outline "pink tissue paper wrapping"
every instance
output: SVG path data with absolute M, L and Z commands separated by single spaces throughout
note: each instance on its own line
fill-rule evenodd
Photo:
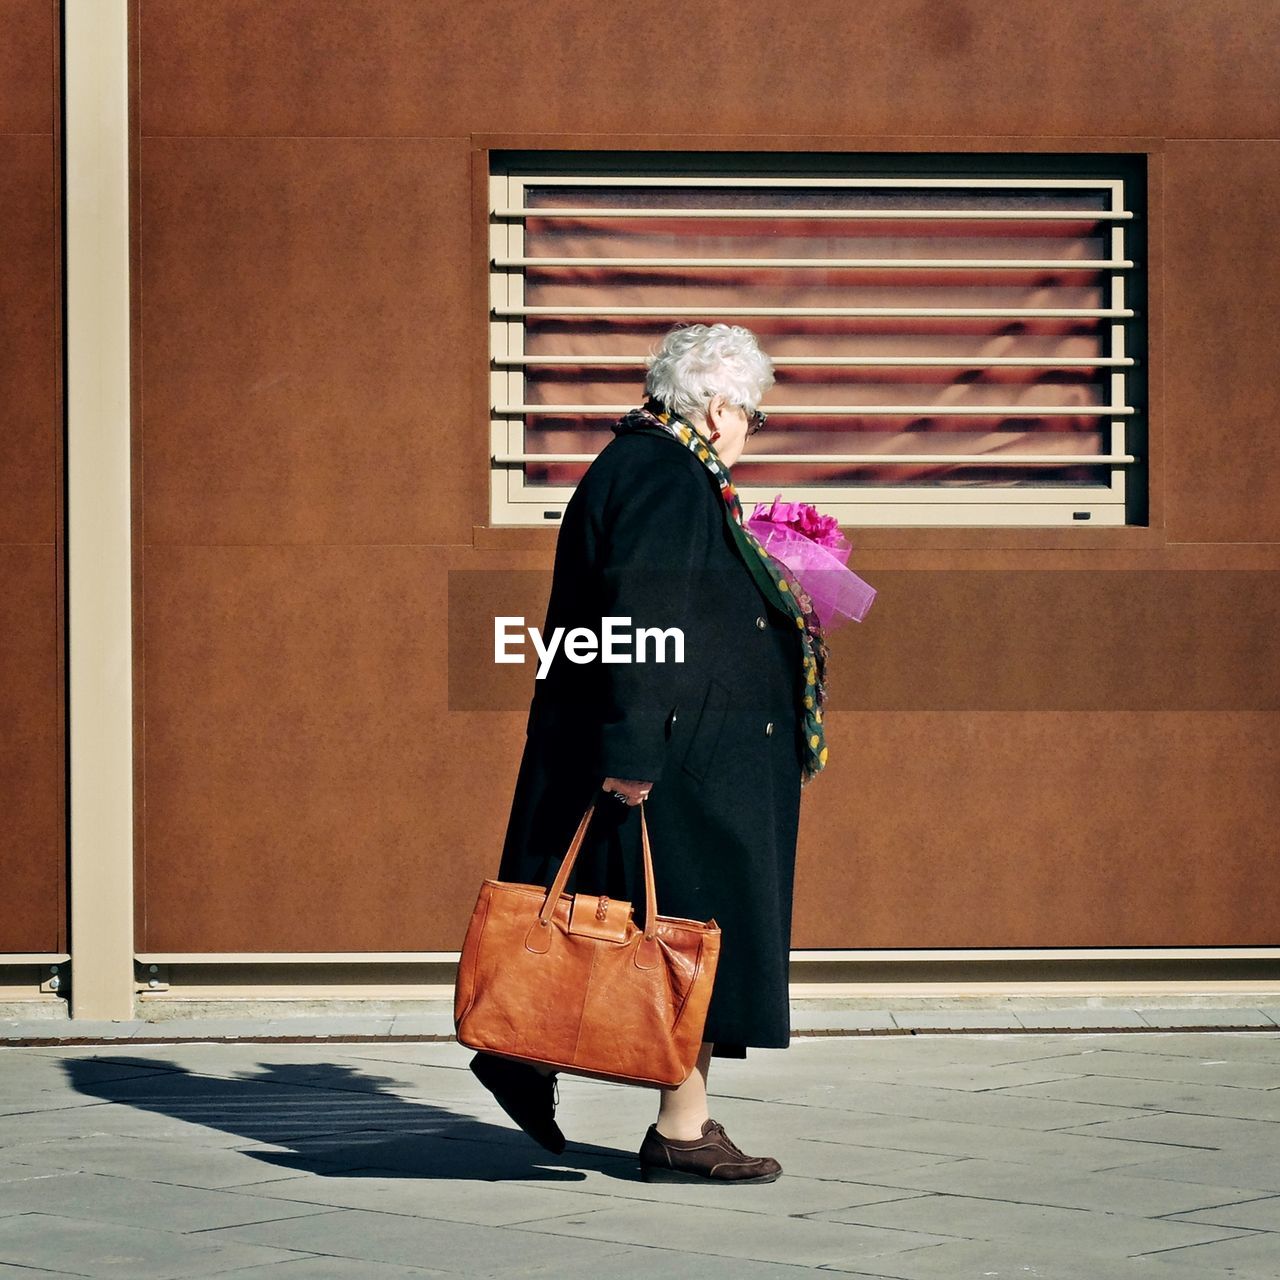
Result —
M 851 620 L 862 622 L 876 595 L 876 590 L 846 566 L 852 548 L 840 531 L 837 518 L 819 512 L 811 504 L 796 502 L 783 503 L 778 495 L 772 503 L 757 503 L 745 525 L 770 555 L 776 558 L 792 572 L 812 601 L 819 621 L 826 631 Z

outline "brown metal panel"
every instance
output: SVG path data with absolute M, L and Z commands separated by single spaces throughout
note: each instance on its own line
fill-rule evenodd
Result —
M 481 0 L 469 5 L 228 0 L 139 0 L 141 132 L 237 137 L 143 137 L 134 246 L 140 280 L 134 355 L 145 372 L 146 499 L 138 498 L 140 804 L 139 946 L 151 950 L 456 950 L 481 875 L 493 873 L 522 743 L 524 712 L 449 712 L 444 573 L 451 567 L 547 567 L 548 531 L 481 531 L 488 553 L 426 544 L 461 541 L 485 514 L 483 173 L 468 173 L 467 135 L 524 133 L 528 145 L 636 146 L 885 147 L 891 134 L 908 147 L 1106 149 L 1114 137 L 1275 134 L 1277 116 L 1271 60 L 1280 9 L 1234 0 L 1035 4 L 818 1 L 761 44 L 777 7 L 749 0 L 725 26 L 719 10 L 668 4 L 618 12 Z M 802 947 L 1274 944 L 1277 913 L 1265 894 L 1276 814 L 1275 593 L 1218 569 L 1277 569 L 1266 548 L 1163 548 L 1158 474 L 1149 530 L 855 530 L 859 567 L 883 591 L 867 627 L 835 641 L 831 767 L 805 796 L 794 943 Z M 1210 532 L 1230 489 L 1211 456 L 1208 505 L 1177 524 L 1189 477 L 1204 470 L 1181 413 L 1168 453 L 1176 538 Z M 1160 351 L 1174 371 L 1206 339 L 1204 322 L 1160 336 L 1160 244 L 1152 235 L 1152 456 L 1161 451 Z M 723 74 L 718 93 L 635 95 L 627 86 L 705 46 Z M 1209 195 L 1204 183 L 1169 267 L 1171 289 Z M 955 571 L 1081 568 L 1114 571 L 1053 576 Z M 1269 455 L 1242 477 L 1270 500 Z M 1254 404 L 1261 365 L 1252 359 L 1239 376 Z M 1169 406 L 1198 403 L 1171 377 Z M 1153 168 L 1152 229 L 1159 227 L 1159 168 Z M 274 136 L 427 134 L 435 138 Z M 1125 573 L 1179 567 L 1198 575 Z
M 692 125 L 706 134 L 793 133 L 1017 136 L 1039 132 L 1061 135 L 1272 136 L 1278 131 L 1274 49 L 1280 41 L 1280 6 L 1248 0 L 1023 0 L 862 0 L 817 0 L 783 10 L 772 0 L 742 0 L 731 7 L 656 0 L 642 6 L 513 0 L 389 0 L 374 6 L 336 0 L 203 0 L 142 0 L 140 34 L 144 84 L 143 134 L 453 134 L 520 128 L 532 132 L 687 132 Z
M 55 390 L 60 362 L 55 314 L 56 207 L 54 185 L 54 145 L 50 136 L 0 136 L 0 242 L 4 247 L 4 269 L 0 273 L 0 403 L 3 407 L 3 442 L 0 446 L 0 542 L 54 542 L 56 522 L 56 454 L 60 430 Z
M 879 594 L 864 623 L 839 628 L 828 637 L 833 715 L 859 711 L 1280 711 L 1280 571 L 956 569 L 928 570 L 866 570 Z M 540 621 L 550 589 L 550 573 L 454 573 L 450 580 L 451 706 L 514 711 L 525 705 L 532 688 L 526 664 L 494 665 L 494 616 L 519 615 Z
M 66 949 L 63 662 L 61 293 L 60 164 L 56 98 L 58 4 L 45 0 L 0 0 L 0 231 L 5 267 L 0 276 L 0 579 L 0 803 L 0 873 L 5 909 L 0 915 L 0 952 L 60 952 Z
M 1169 143 L 1166 162 L 1167 432 L 1168 535 L 1171 541 L 1280 542 L 1280 380 L 1276 375 L 1276 335 L 1280 328 L 1280 259 L 1276 251 L 1276 192 L 1280 184 L 1280 141 Z
M 799 946 L 1203 945 L 1275 941 L 1279 909 L 1248 886 L 1269 882 L 1280 791 L 1274 785 L 1280 713 L 1237 709 L 1278 703 L 1274 679 L 1258 685 L 1237 637 L 1274 645 L 1276 597 L 1226 590 L 1221 574 L 1152 575 L 1144 593 L 1128 573 L 1032 575 L 1038 593 L 1026 594 L 1026 574 L 882 574 L 874 625 L 840 632 L 833 660 L 832 765 L 806 794 L 797 920 Z M 525 703 L 506 711 L 450 712 L 445 586 L 449 568 L 504 568 L 511 556 L 432 547 L 168 547 L 148 549 L 146 645 L 148 656 L 143 950 L 455 950 L 480 878 L 493 873 L 519 758 Z M 1071 606 L 1089 604 L 1078 630 L 1055 633 L 1046 579 L 1054 579 Z M 1126 709 L 1057 710 L 1094 686 Z M 1137 634 L 1155 657 L 1135 658 L 1122 637 Z M 1102 638 L 1073 653 L 1092 627 Z
M 1275 832 L 1280 823 L 1280 717 L 1279 713 L 944 712 L 837 714 L 826 725 L 835 773 L 815 779 L 802 804 L 794 944 L 806 948 L 1275 945 L 1280 939 L 1280 901 L 1275 893 Z
M 837 708 L 880 710 L 1280 711 L 1280 572 L 1116 569 L 1112 571 L 956 570 L 867 571 L 879 594 L 863 625 L 845 627 L 831 635 L 831 685 Z
M 447 696 L 447 571 L 452 564 L 486 565 L 477 553 L 442 547 L 160 547 L 147 549 L 146 646 L 147 680 L 145 849 L 139 867 L 138 947 L 150 951 L 301 951 L 457 950 L 481 877 L 492 872 L 509 810 L 525 715 L 450 714 Z
M 143 139 L 140 145 L 142 390 L 147 542 L 470 542 L 470 514 L 483 499 L 484 476 L 453 446 L 460 422 L 472 421 L 470 397 L 487 361 L 472 339 L 468 155 L 464 144 L 437 140 Z
M 48 135 L 56 128 L 56 88 L 58 76 L 56 49 L 61 0 L 0 0 L 0 133 L 40 133 Z
M 128 99 L 130 363 L 130 426 L 131 648 L 133 683 L 132 716 L 134 911 L 135 942 L 141 931 L 146 908 L 141 876 L 144 846 L 144 825 L 137 816 L 144 813 L 147 800 L 145 769 L 145 734 L 147 703 L 145 632 L 145 548 L 146 478 L 143 462 L 142 431 L 142 391 L 143 339 L 140 325 L 141 307 L 141 206 L 139 188 L 141 143 L 139 132 L 140 110 L 138 0 L 128 0 L 127 32 L 129 68 Z
M 54 544 L 0 545 L 0 726 L 0 871 L 4 908 L 0 913 L 0 952 L 61 951 L 65 943 L 64 906 L 63 783 L 59 647 L 57 643 L 59 578 Z

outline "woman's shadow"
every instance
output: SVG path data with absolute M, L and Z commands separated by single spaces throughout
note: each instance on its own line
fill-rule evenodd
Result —
M 391 1090 L 401 1082 L 350 1065 L 331 1062 L 256 1063 L 256 1071 L 228 1077 L 207 1075 L 142 1055 L 110 1054 L 86 1058 L 67 1058 L 60 1063 L 70 1083 L 81 1094 L 232 1135 L 254 1146 L 234 1148 L 268 1165 L 326 1176 L 371 1176 L 478 1180 L 529 1179 L 558 1182 L 584 1180 L 585 1170 L 557 1167 L 561 1158 L 624 1180 L 638 1179 L 635 1154 L 575 1142 L 565 1157 L 553 1158 L 514 1126 L 491 1124 L 453 1111 L 442 1101 L 404 1099 Z M 102 1067 L 145 1069 L 146 1073 L 104 1080 Z M 476 1083 L 464 1067 L 456 1074 Z

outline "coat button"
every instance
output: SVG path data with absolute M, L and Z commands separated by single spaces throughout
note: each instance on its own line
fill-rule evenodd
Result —
M 766 724 L 764 731 L 766 736 L 772 735 L 774 728 L 774 722 L 771 721 Z
M 764 616 L 758 616 L 756 620 L 756 625 L 758 629 L 764 630 L 767 626 L 767 622 Z

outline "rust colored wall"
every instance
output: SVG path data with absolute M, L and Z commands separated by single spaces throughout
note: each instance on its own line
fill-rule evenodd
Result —
M 1151 527 L 1138 530 L 854 530 L 858 569 L 882 591 L 868 623 L 834 639 L 831 766 L 805 795 L 794 941 L 799 947 L 951 947 L 1260 944 L 1278 940 L 1280 904 L 1256 889 L 1273 875 L 1280 731 L 1275 674 L 1280 488 L 1273 339 L 1280 286 L 1270 213 L 1280 151 L 1274 58 L 1280 8 L 1238 0 L 1116 0 L 818 3 L 791 10 L 758 1 L 613 9 L 587 1 L 345 4 L 335 0 L 134 0 L 133 49 L 138 786 L 138 948 L 150 951 L 456 950 L 480 877 L 495 868 L 523 736 L 524 712 L 450 713 L 447 700 L 446 570 L 550 567 L 554 530 L 487 530 L 486 147 L 887 150 L 1130 150 L 1149 154 Z M 640 91 L 647 69 L 685 67 L 687 94 Z M 699 101 L 698 50 L 721 72 L 719 94 Z
M 62 470 L 61 295 L 57 6 L 49 0 L 0 0 L 0 236 L 5 265 L 0 275 L 0 727 L 0 878 L 6 910 L 0 914 L 0 952 L 62 952 L 66 947 L 64 804 Z

